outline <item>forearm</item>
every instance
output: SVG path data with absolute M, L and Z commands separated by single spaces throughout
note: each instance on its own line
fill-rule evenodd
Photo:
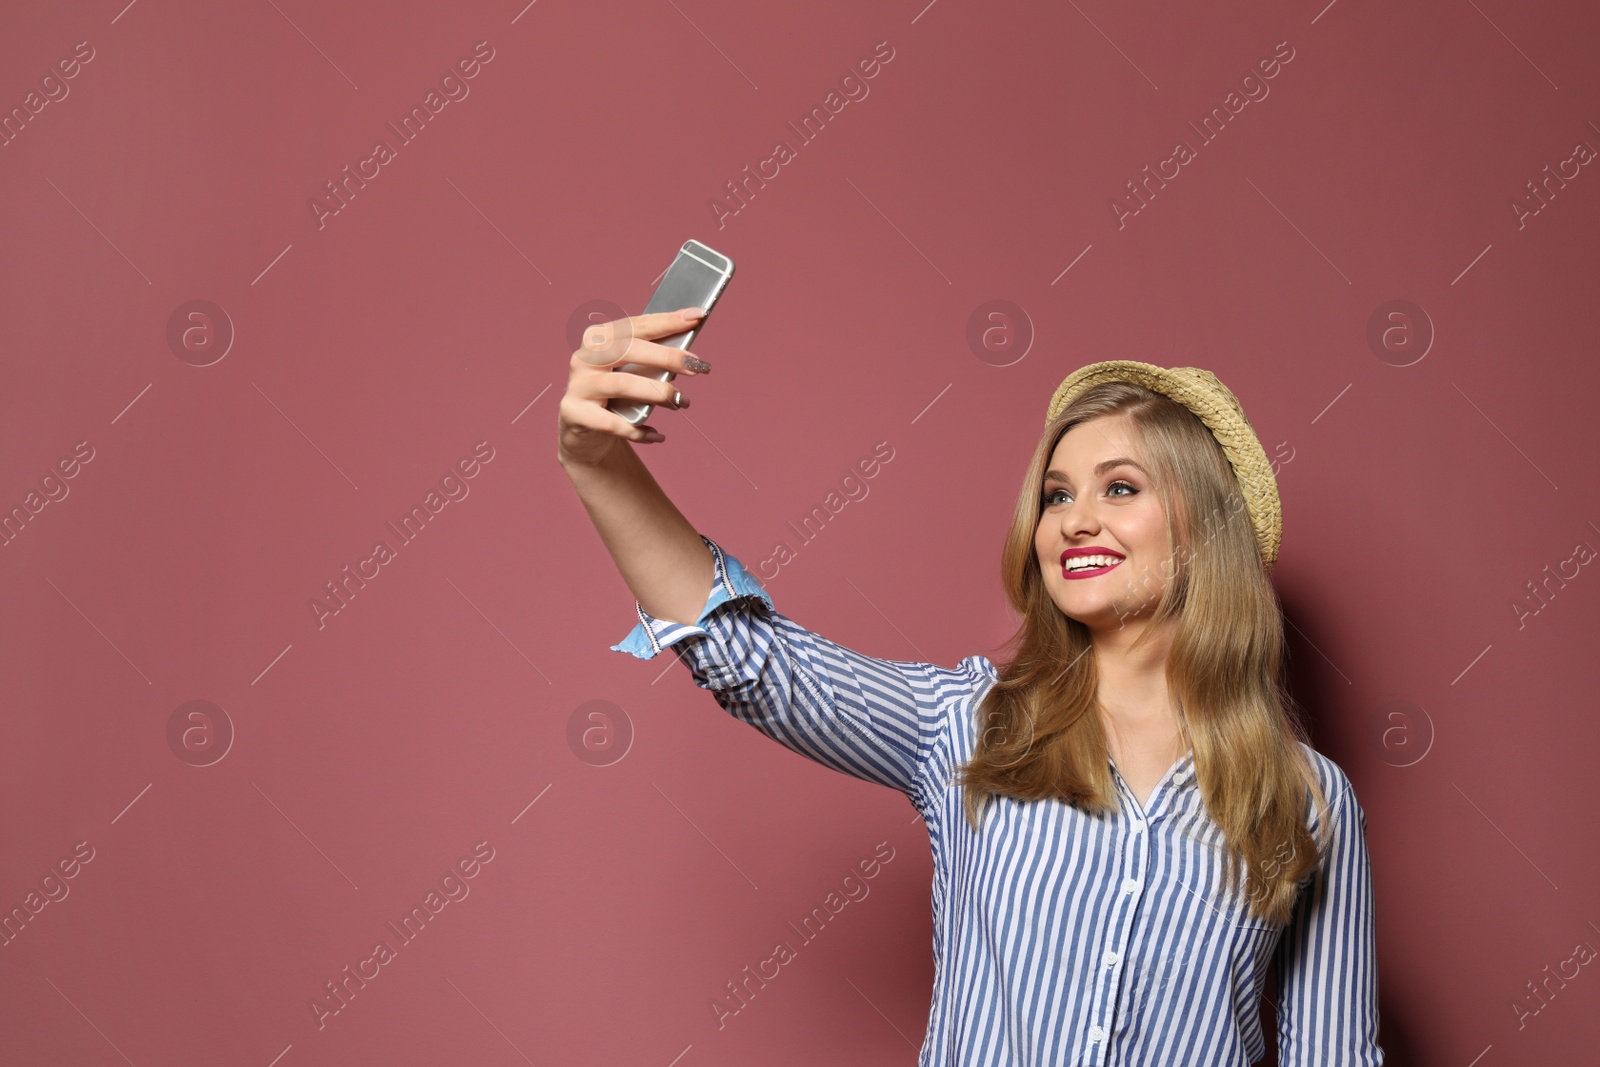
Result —
M 714 571 L 712 554 L 696 530 L 669 499 L 629 442 L 619 442 L 599 464 L 563 463 L 563 467 L 623 578 L 647 614 L 667 622 L 695 623 L 710 594 Z

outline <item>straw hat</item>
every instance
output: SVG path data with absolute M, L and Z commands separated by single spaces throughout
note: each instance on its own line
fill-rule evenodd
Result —
M 1196 414 L 1218 440 L 1238 479 L 1254 529 L 1264 568 L 1270 572 L 1276 560 L 1282 533 L 1281 507 L 1275 477 L 1266 454 L 1235 395 L 1211 372 L 1193 367 L 1167 368 L 1130 360 L 1110 360 L 1087 365 L 1068 375 L 1052 396 L 1046 415 L 1047 425 L 1075 398 L 1091 387 L 1110 381 L 1124 381 L 1156 391 L 1177 401 Z

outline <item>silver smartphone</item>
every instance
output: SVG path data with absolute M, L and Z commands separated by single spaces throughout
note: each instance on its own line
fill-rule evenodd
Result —
M 643 311 L 647 314 L 691 307 L 703 307 L 707 314 L 692 328 L 681 333 L 654 339 L 654 343 L 683 350 L 687 348 L 709 317 L 714 305 L 734 271 L 734 261 L 692 238 L 683 244 Z M 655 405 L 613 396 L 607 402 L 607 407 L 634 425 L 643 424 Z M 635 363 L 625 363 L 613 368 L 614 372 L 636 373 L 657 381 L 669 381 L 676 377 L 672 371 Z

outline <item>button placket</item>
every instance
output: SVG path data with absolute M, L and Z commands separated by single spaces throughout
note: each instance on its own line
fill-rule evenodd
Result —
M 1094 1017 L 1103 1017 L 1104 1025 L 1096 1022 L 1088 1031 L 1088 1062 L 1095 1063 L 1103 1060 L 1110 1027 L 1114 1021 L 1117 1005 L 1116 990 L 1123 954 L 1119 946 L 1128 945 L 1133 935 L 1132 926 L 1137 903 L 1136 895 L 1142 887 L 1141 871 L 1148 866 L 1149 839 L 1144 818 L 1130 815 L 1127 835 L 1123 842 L 1123 871 L 1122 892 L 1113 905 L 1106 942 L 1101 958 L 1103 969 L 1091 1010 Z M 1139 810 L 1129 791 L 1130 810 Z

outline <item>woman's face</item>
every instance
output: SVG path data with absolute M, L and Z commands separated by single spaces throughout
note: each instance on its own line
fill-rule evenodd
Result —
M 1172 570 L 1163 510 L 1126 417 L 1107 414 L 1074 426 L 1056 444 L 1043 482 L 1041 516 L 1034 542 L 1046 589 L 1062 612 L 1098 633 L 1116 630 L 1151 614 L 1163 592 Z M 1110 556 L 1083 570 L 1067 569 L 1081 557 L 1083 549 L 1091 556 Z

